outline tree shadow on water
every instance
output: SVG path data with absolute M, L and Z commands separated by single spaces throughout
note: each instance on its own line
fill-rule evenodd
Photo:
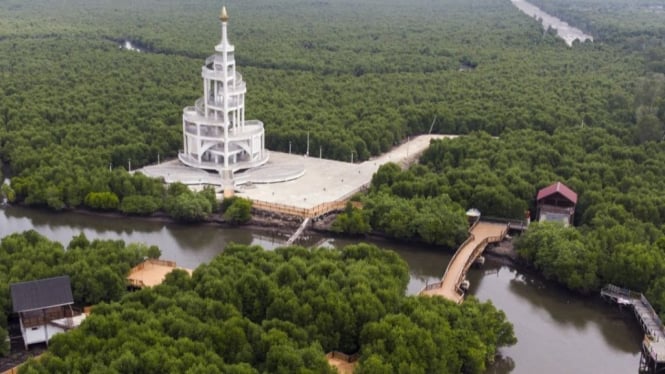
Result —
M 547 313 L 548 317 L 557 325 L 562 328 L 573 327 L 580 332 L 589 329 L 598 329 L 606 342 L 612 348 L 622 352 L 635 353 L 639 351 L 643 334 L 633 316 L 630 309 L 626 308 L 622 311 L 614 305 L 603 302 L 598 293 L 583 295 L 572 292 L 553 282 L 545 280 L 540 276 L 526 273 L 517 273 L 514 279 L 510 280 L 509 287 L 511 292 L 523 299 L 528 301 L 531 306 Z

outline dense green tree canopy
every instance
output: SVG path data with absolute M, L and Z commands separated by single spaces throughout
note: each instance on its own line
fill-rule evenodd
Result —
M 412 221 L 405 218 L 422 199 L 432 199 L 440 214 L 447 205 L 443 202 L 451 200 L 467 208 L 476 207 L 484 214 L 506 217 L 522 218 L 526 208 L 535 213 L 535 197 L 538 189 L 557 181 L 563 181 L 579 194 L 579 199 L 574 220 L 577 227 L 569 228 L 554 224 L 532 224 L 528 231 L 516 242 L 516 247 L 524 259 L 543 272 L 545 277 L 557 280 L 571 289 L 587 292 L 595 290 L 607 282 L 649 293 L 659 308 L 665 307 L 662 272 L 665 267 L 664 229 L 665 225 L 665 200 L 660 192 L 665 188 L 665 175 L 660 165 L 665 164 L 665 147 L 662 142 L 624 143 L 620 137 L 608 130 L 590 127 L 579 127 L 574 129 L 559 129 L 550 134 L 532 130 L 508 131 L 499 138 L 493 138 L 484 133 L 476 133 L 460 138 L 434 141 L 421 158 L 421 164 L 403 172 L 392 164 L 381 168 L 374 178 L 369 193 L 364 197 L 366 213 L 391 224 L 386 231 L 393 235 L 426 238 L 421 231 L 428 226 L 421 222 L 408 226 Z M 414 219 L 428 217 L 425 208 Z M 395 207 L 401 214 L 393 214 L 386 206 Z M 439 223 L 433 227 L 440 229 L 446 225 Z M 485 195 L 477 193 L 484 189 L 490 193 Z M 449 233 L 443 236 L 449 240 L 454 237 Z M 464 231 L 460 228 L 460 239 L 464 239 Z
M 230 3 L 230 40 L 237 45 L 237 61 L 248 83 L 247 118 L 257 117 L 265 122 L 269 149 L 304 153 L 309 132 L 311 154 L 318 148 L 324 157 L 347 160 L 352 151 L 358 161 L 385 151 L 409 135 L 429 132 L 465 134 L 480 129 L 497 136 L 507 130 L 530 128 L 550 132 L 583 124 L 612 129 L 627 138 L 635 135 L 624 126 L 633 121 L 632 87 L 643 73 L 641 59 L 612 44 L 586 43 L 570 48 L 550 33 L 543 33 L 538 23 L 505 1 L 475 0 L 411 1 L 407 4 L 394 0 L 306 2 L 291 0 L 274 4 L 261 0 Z M 137 167 L 175 156 L 181 146 L 181 110 L 200 95 L 199 67 L 219 39 L 218 2 L 73 0 L 65 2 L 8 0 L 0 5 L 0 159 L 9 166 L 16 182 L 17 201 L 59 209 L 82 206 L 89 193 L 114 192 L 118 197 L 120 209 L 131 214 L 146 214 L 162 207 L 156 192 L 107 183 L 106 169 Z M 641 139 L 653 139 L 661 112 L 640 117 Z M 504 194 L 479 186 L 468 198 L 479 200 Z M 507 199 L 493 208 L 518 212 L 523 208 Z M 144 50 L 140 53 L 118 48 L 127 39 Z M 123 203 L 125 196 L 150 195 L 149 199 L 132 198 Z
M 512 327 L 492 305 L 470 298 L 461 308 L 441 298 L 404 297 L 408 276 L 406 264 L 394 253 L 361 243 L 338 250 L 288 247 L 270 251 L 254 246 L 231 245 L 210 263 L 199 267 L 190 279 L 184 272 L 176 271 L 170 274 L 162 285 L 126 295 L 120 302 L 98 305 L 91 316 L 80 328 L 53 338 L 48 355 L 24 368 L 26 373 L 93 372 L 104 369 L 108 372 L 137 372 L 146 373 L 187 372 L 195 368 L 204 372 L 273 373 L 333 373 L 324 358 L 324 352 L 335 350 L 361 353 L 359 372 L 372 372 L 377 360 L 384 363 L 391 373 L 407 368 L 413 372 L 461 373 L 482 373 L 498 347 L 515 343 Z
M 231 4 L 230 40 L 237 45 L 237 60 L 248 84 L 247 117 L 265 121 L 269 149 L 305 153 L 307 140 L 327 158 L 364 160 L 385 151 L 408 136 L 427 132 L 467 134 L 459 139 L 434 142 L 417 167 L 403 172 L 394 165 L 386 166 L 375 176 L 361 212 L 349 210 L 338 228 L 344 231 L 375 229 L 401 239 L 415 238 L 454 248 L 465 236 L 464 210 L 475 206 L 485 214 L 521 219 L 526 209 L 533 211 L 536 190 L 560 179 L 580 195 L 573 229 L 538 224 L 518 242 L 521 254 L 550 277 L 584 292 L 609 281 L 648 292 L 656 308 L 665 309 L 663 229 L 665 225 L 664 175 L 665 93 L 662 11 L 647 0 L 532 0 L 540 6 L 593 34 L 597 41 L 568 45 L 506 1 L 478 0 L 413 1 L 381 0 L 279 1 L 249 0 Z M 218 39 L 218 3 L 205 1 L 9 0 L 0 3 L 0 160 L 12 174 L 11 194 L 21 203 L 58 210 L 82 206 L 95 209 L 117 208 L 129 214 L 149 214 L 162 208 L 185 222 L 203 219 L 218 207 L 208 192 L 195 194 L 176 184 L 165 191 L 160 182 L 123 171 L 176 155 L 181 144 L 180 111 L 200 94 L 199 67 Z M 327 349 L 366 350 L 360 372 L 479 371 L 502 334 L 486 339 L 473 334 L 462 337 L 471 350 L 459 353 L 440 343 L 455 323 L 433 317 L 442 332 L 417 340 L 409 331 L 431 331 L 416 312 L 451 308 L 441 301 L 403 300 L 402 265 L 369 264 L 339 253 L 376 254 L 363 247 L 338 253 L 290 248 L 274 254 L 238 248 L 198 271 L 191 282 L 177 273 L 162 288 L 140 292 L 103 308 L 87 327 L 71 337 L 90 340 L 82 347 L 65 337 L 56 339 L 57 354 L 29 370 L 49 371 L 130 370 L 159 371 L 164 367 L 207 372 L 322 370 L 320 353 Z M 49 274 L 43 259 L 16 260 L 1 274 Z M 105 291 L 93 282 L 81 295 L 95 300 L 117 298 L 114 286 Z M 418 357 L 415 347 L 447 358 L 430 362 L 395 360 L 385 355 Z M 129 341 L 122 351 L 100 353 L 101 339 L 122 339 Z M 48 252 L 51 246 L 28 238 L 8 240 L 7 248 L 31 248 L 31 240 Z M 374 287 L 375 266 L 391 268 L 387 286 Z M 222 331 L 205 328 L 210 315 L 225 322 Z M 144 50 L 139 54 L 117 47 L 127 39 Z M 116 285 L 115 272 L 99 273 L 100 282 Z M 409 342 L 408 346 L 381 345 L 380 340 Z M 201 346 L 201 336 L 224 345 Z M 129 321 L 126 331 L 117 329 L 118 321 Z M 201 306 L 190 314 L 181 305 Z M 63 249 L 50 249 L 58 259 Z
M 6 333 L 7 317 L 12 310 L 9 288 L 9 284 L 19 282 L 45 278 L 62 275 L 70 275 L 74 300 L 79 305 L 90 305 L 105 301 L 118 300 L 126 291 L 126 276 L 131 268 L 142 261 L 146 256 L 158 254 L 159 249 L 137 244 L 126 245 L 122 240 L 96 240 L 91 242 L 82 234 L 73 238 L 66 251 L 60 243 L 50 241 L 33 230 L 18 234 L 13 234 L 3 238 L 0 244 L 0 338 Z M 6 353 L 4 337 L 0 344 L 0 357 Z

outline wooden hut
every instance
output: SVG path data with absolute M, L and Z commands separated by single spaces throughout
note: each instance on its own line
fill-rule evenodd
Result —
M 10 285 L 11 298 L 14 312 L 18 313 L 23 340 L 26 348 L 31 344 L 46 342 L 47 344 L 53 335 L 66 331 L 79 325 L 86 315 L 76 315 L 72 309 L 73 299 L 69 276 L 60 276 L 51 278 L 15 283 Z
M 578 197 L 575 192 L 561 182 L 557 182 L 538 191 L 537 198 L 537 218 L 539 222 L 546 221 L 556 221 L 561 222 L 567 226 L 573 224 L 573 218 Z

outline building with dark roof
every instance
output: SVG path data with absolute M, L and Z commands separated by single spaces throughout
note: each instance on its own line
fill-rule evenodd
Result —
M 578 197 L 575 192 L 561 182 L 557 182 L 538 191 L 536 204 L 537 210 L 537 219 L 539 222 L 546 221 L 553 221 L 560 222 L 567 226 L 573 224 L 574 213 Z
M 50 278 L 10 284 L 10 290 L 13 308 L 14 312 L 18 313 L 22 335 L 26 349 L 31 344 L 48 342 L 53 335 L 66 331 L 79 325 L 85 317 L 84 315 L 76 315 L 72 309 L 73 299 L 70 281 L 68 275 Z

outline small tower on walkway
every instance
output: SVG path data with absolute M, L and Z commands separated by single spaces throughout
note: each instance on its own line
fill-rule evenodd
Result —
M 263 165 L 268 161 L 269 155 L 265 149 L 264 130 L 263 122 L 256 120 L 245 120 L 245 96 L 247 89 L 242 77 L 236 70 L 234 46 L 228 42 L 227 33 L 228 14 L 224 6 L 220 14 L 221 28 L 221 41 L 215 48 L 216 53 L 208 57 L 203 65 L 201 75 L 203 79 L 203 96 L 196 101 L 194 106 L 186 107 L 183 111 L 183 150 L 179 154 L 179 160 L 188 166 L 208 170 L 217 171 L 222 177 L 222 186 L 232 187 L 233 173 Z

